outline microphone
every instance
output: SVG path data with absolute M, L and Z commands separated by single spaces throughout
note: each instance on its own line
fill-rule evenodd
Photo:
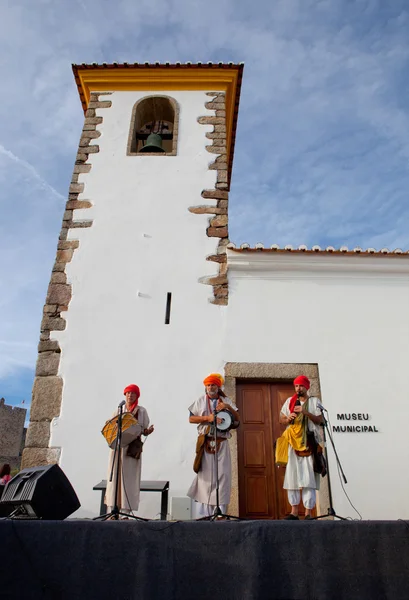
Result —
M 300 400 L 299 399 L 298 397 L 297 399 L 294 406 L 300 406 L 301 404 Z M 290 422 L 290 424 L 293 424 L 294 423 L 294 419 L 291 419 Z
M 118 408 L 119 408 L 125 405 L 127 403 L 125 402 L 127 401 L 123 400 L 119 403 Z
M 325 408 L 318 400 L 317 402 L 317 407 L 322 411 L 328 412 L 326 408 L 325 410 Z

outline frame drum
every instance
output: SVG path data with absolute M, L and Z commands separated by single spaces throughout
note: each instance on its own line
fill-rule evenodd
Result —
M 126 447 L 136 438 L 140 436 L 142 432 L 142 427 L 131 413 L 124 413 L 122 417 L 122 426 L 121 447 Z M 117 424 L 118 418 L 116 415 L 115 417 L 106 422 L 101 432 L 105 438 L 110 448 L 114 450 L 117 436 Z
M 217 418 L 223 419 L 221 423 L 217 423 L 216 427 L 218 431 L 223 432 L 229 431 L 229 430 L 238 426 L 235 421 L 234 416 L 229 410 L 223 409 L 216 414 Z

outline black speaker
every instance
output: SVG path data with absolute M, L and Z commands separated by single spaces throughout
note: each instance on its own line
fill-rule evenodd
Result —
M 10 516 L 8 515 L 12 512 L 13 508 L 8 506 L 4 504 L 2 505 L 0 502 L 0 518 L 3 517 Z M 5 489 L 6 485 L 0 484 L 0 498 L 1 498 Z
M 35 518 L 47 520 L 63 520 L 74 512 L 81 506 L 76 494 L 68 479 L 58 465 L 55 464 L 24 469 L 9 481 L 0 499 L 0 510 L 3 505 L 14 509 L 15 518 Z

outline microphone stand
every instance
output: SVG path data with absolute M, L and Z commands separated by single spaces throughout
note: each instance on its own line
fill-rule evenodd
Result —
M 120 469 L 122 464 L 121 457 L 122 425 L 123 408 L 125 401 L 122 401 L 118 407 L 119 409 L 117 421 L 117 432 L 110 476 L 109 481 L 112 482 L 113 477 L 114 467 L 116 464 L 115 485 L 114 504 L 111 512 L 98 516 L 92 520 L 99 520 L 104 521 L 109 519 L 118 520 L 120 516 L 122 516 L 136 520 L 143 521 L 147 521 L 149 520 L 136 516 L 131 513 L 126 513 L 121 511 L 118 505 L 119 481 L 119 477 Z M 124 488 L 125 490 L 125 483 Z
M 321 413 L 323 420 L 322 426 L 327 458 L 327 473 L 328 481 L 329 503 L 327 514 L 316 516 L 318 517 L 312 517 L 311 520 L 316 520 L 328 517 L 332 517 L 337 518 L 341 520 L 349 520 L 341 516 L 336 513 L 333 506 L 332 493 L 330 474 L 328 455 L 328 452 L 326 446 L 326 435 L 325 431 L 327 431 L 329 440 L 330 440 L 333 449 L 337 464 L 340 470 L 345 484 L 347 484 L 347 480 L 344 473 L 340 460 L 338 456 L 332 436 L 328 426 L 328 422 L 324 414 L 324 409 L 320 407 Z
M 213 515 L 204 517 L 197 520 L 203 521 L 207 520 L 211 521 L 215 521 L 219 518 L 223 518 L 227 520 L 233 519 L 234 520 L 244 520 L 239 517 L 231 515 L 225 514 L 222 512 L 219 501 L 219 486 L 218 463 L 217 434 L 217 421 L 216 402 L 213 409 L 213 418 L 214 416 L 213 424 L 214 446 L 214 457 L 215 471 L 216 489 L 215 487 L 216 495 L 216 506 Z M 229 442 L 226 440 L 227 444 Z

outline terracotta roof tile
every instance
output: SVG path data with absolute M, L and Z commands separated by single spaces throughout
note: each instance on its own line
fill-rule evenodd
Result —
M 321 253 L 341 255 L 346 254 L 350 255 L 357 254 L 366 254 L 379 256 L 383 255 L 394 256 L 400 255 L 408 257 L 409 255 L 409 251 L 403 251 L 402 249 L 398 248 L 391 250 L 384 248 L 378 251 L 373 248 L 363 249 L 359 247 L 356 247 L 350 250 L 346 246 L 336 249 L 332 246 L 322 248 L 316 244 L 309 249 L 306 245 L 300 245 L 297 249 L 290 245 L 286 245 L 281 249 L 279 245 L 275 244 L 269 247 L 265 247 L 262 243 L 257 243 L 253 248 L 247 243 L 243 243 L 238 247 L 233 243 L 229 243 L 227 249 L 237 252 L 243 252 L 296 253 L 307 253 L 305 254 Z

